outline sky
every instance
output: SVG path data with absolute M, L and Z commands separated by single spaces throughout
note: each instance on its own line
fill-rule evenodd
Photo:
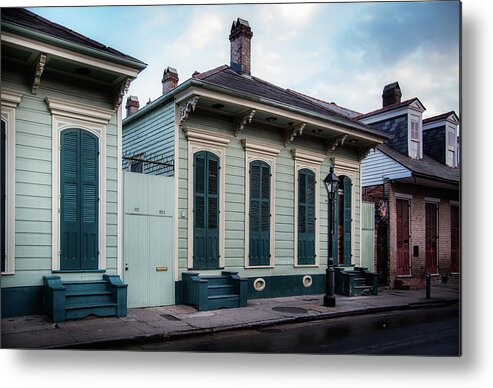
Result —
M 424 118 L 453 110 L 459 114 L 460 4 L 456 1 L 418 2 L 313 3 L 188 5 L 50 7 L 30 8 L 33 12 L 143 61 L 149 65 L 132 83 L 127 95 L 137 95 L 141 105 L 160 96 L 162 73 L 168 65 L 177 69 L 181 83 L 190 78 L 194 71 L 202 72 L 230 62 L 230 49 L 229 34 L 232 22 L 239 17 L 248 20 L 253 32 L 252 45 L 252 75 L 285 88 L 289 88 L 364 113 L 380 108 L 383 86 L 398 80 L 402 91 L 402 100 L 418 97 L 425 107 Z

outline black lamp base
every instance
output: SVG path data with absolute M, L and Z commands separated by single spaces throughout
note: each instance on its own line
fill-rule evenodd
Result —
M 334 296 L 330 296 L 326 295 L 324 297 L 324 306 L 329 307 L 335 307 L 336 305 L 336 298 Z

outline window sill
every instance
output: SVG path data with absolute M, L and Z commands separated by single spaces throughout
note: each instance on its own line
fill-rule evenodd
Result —
M 273 265 L 266 265 L 264 266 L 246 266 L 243 268 L 248 269 L 271 269 L 276 267 Z
M 11 276 L 15 275 L 15 272 L 1 272 L 1 276 Z

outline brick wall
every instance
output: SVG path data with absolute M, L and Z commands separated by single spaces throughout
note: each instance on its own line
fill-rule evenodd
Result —
M 417 186 L 392 183 L 386 190 L 389 200 L 389 221 L 390 229 L 389 246 L 390 272 L 391 286 L 398 278 L 413 288 L 418 288 L 424 286 L 426 272 L 425 265 L 425 251 L 426 247 L 425 242 L 425 221 L 425 197 L 436 198 L 440 199 L 439 205 L 438 224 L 439 237 L 438 242 L 438 269 L 440 276 L 433 280 L 440 280 L 442 275 L 447 275 L 450 279 L 451 267 L 451 251 L 450 238 L 451 234 L 450 223 L 450 200 L 458 201 L 458 192 L 428 188 Z M 396 255 L 397 247 L 396 229 L 397 223 L 396 210 L 396 193 L 411 195 L 410 222 L 411 277 L 397 277 Z M 419 248 L 419 254 L 417 257 L 413 256 L 413 248 L 416 244 Z

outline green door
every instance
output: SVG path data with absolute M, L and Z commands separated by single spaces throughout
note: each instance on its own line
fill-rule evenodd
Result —
M 194 221 L 193 252 L 193 263 L 194 269 L 215 269 L 219 268 L 219 158 L 211 152 L 202 151 L 194 154 Z
M 301 169 L 298 174 L 298 264 L 305 265 L 315 264 L 315 176 L 314 172 L 308 169 Z
M 98 226 L 99 218 L 98 214 L 99 206 L 99 142 L 97 137 L 89 132 L 79 129 L 66 129 L 61 134 L 61 160 L 60 164 L 61 190 L 61 202 L 60 215 L 61 225 L 60 236 L 61 240 L 60 265 L 60 270 L 98 270 Z
M 250 164 L 250 193 L 249 236 L 249 264 L 252 266 L 265 266 L 270 264 L 270 178 L 270 166 L 266 163 L 262 161 L 252 161 Z
M 1 175 L 1 195 L 0 199 L 1 203 L 1 271 L 4 272 L 6 268 L 6 131 L 5 122 L 1 119 L 1 135 L 0 139 L 1 143 L 1 157 L 0 161 Z

